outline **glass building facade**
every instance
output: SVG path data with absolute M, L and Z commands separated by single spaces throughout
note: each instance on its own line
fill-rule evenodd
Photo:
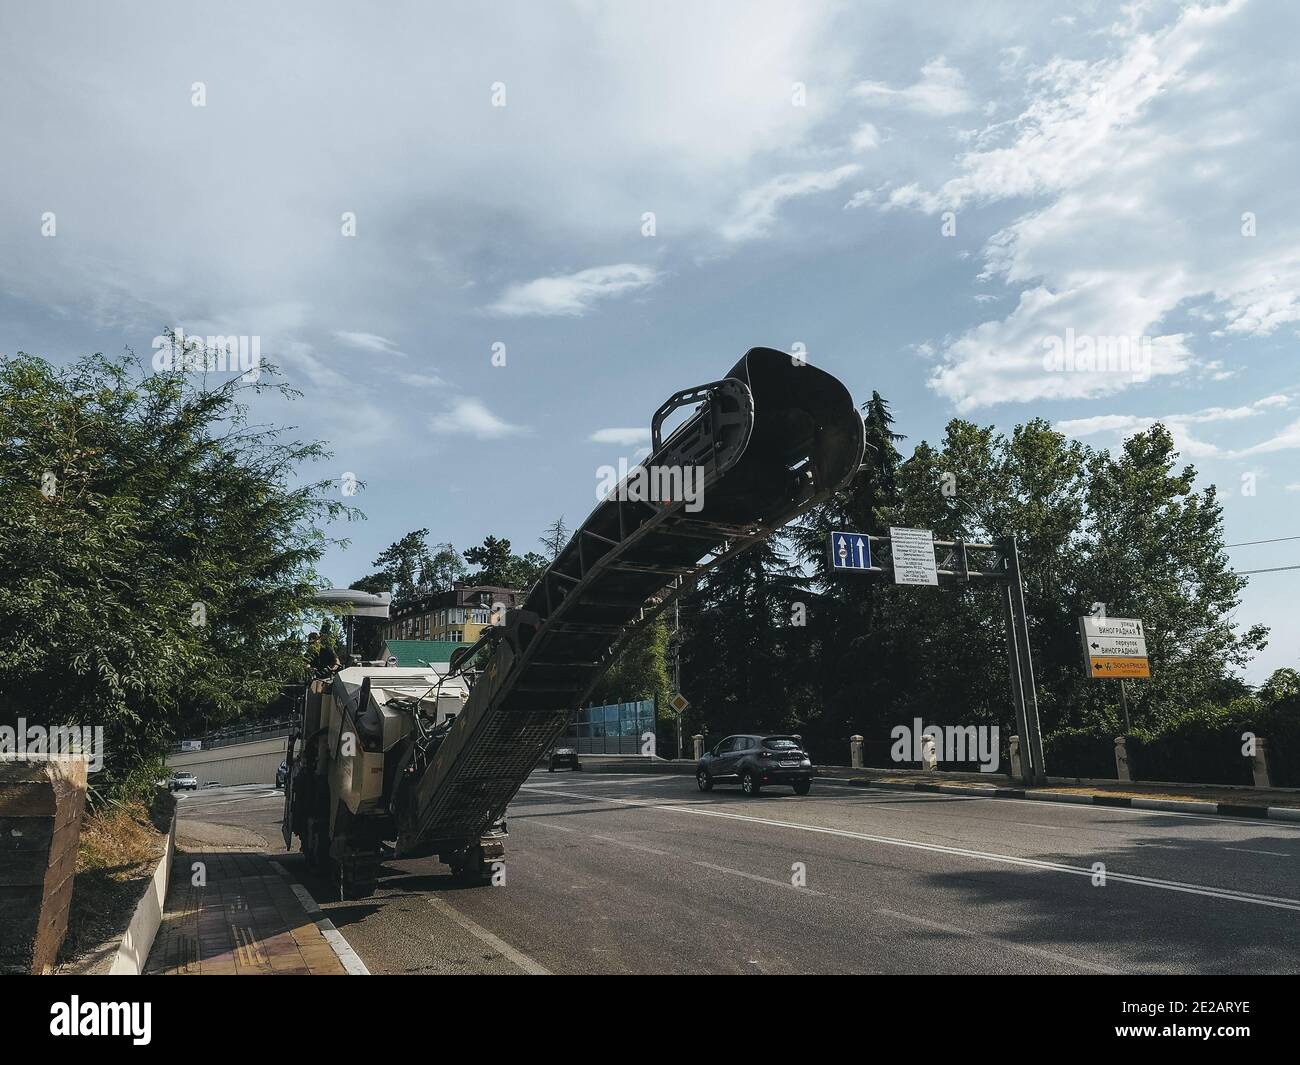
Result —
M 579 754 L 638 754 L 641 750 L 643 733 L 655 731 L 655 700 L 638 701 L 581 708 L 575 713 L 563 743 L 575 746 Z

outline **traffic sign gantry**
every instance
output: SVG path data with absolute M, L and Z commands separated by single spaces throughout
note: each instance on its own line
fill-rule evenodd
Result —
M 1150 671 L 1143 624 L 1140 619 L 1113 618 L 1091 616 L 1080 618 L 1080 630 L 1083 643 L 1088 676 L 1095 679 L 1150 678 Z
M 833 531 L 829 533 L 828 547 L 831 569 L 865 571 L 871 570 L 872 562 L 869 536 L 863 533 L 846 531 Z

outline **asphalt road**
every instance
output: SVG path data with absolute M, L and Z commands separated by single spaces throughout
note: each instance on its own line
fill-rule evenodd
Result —
M 689 776 L 547 773 L 535 773 L 510 809 L 505 885 L 461 888 L 435 859 L 386 862 L 377 895 L 361 902 L 340 902 L 279 839 L 280 794 L 262 786 L 186 794 L 180 817 L 253 830 L 311 892 L 373 973 L 1294 973 L 1300 970 L 1300 825 L 1127 809 L 859 789 L 818 780 L 807 798 L 781 788 L 749 800 L 732 788 L 701 795 Z

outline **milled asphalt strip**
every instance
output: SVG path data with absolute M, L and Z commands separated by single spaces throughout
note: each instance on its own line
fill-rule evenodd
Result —
M 875 913 L 893 919 L 920 925 L 952 935 L 958 935 L 997 945 L 1004 948 L 1090 971 L 1111 975 L 1123 975 L 1124 970 L 1085 961 L 1069 955 L 1027 945 L 1014 940 L 941 923 L 886 909 L 877 909 Z M 786 890 L 830 899 L 843 905 L 857 905 L 850 900 L 786 882 L 702 861 L 681 858 L 706 869 L 755 881 Z M 584 833 L 577 829 L 559 825 L 542 818 L 530 821 L 531 825 L 555 830 L 568 834 L 587 835 L 591 838 L 664 857 L 683 857 L 604 835 Z
M 1052 809 L 1060 805 L 1070 809 L 1080 806 L 1089 806 L 1115 812 L 1172 817 L 1191 817 L 1240 825 L 1260 823 L 1270 827 L 1300 829 L 1300 823 L 1292 823 L 1291 818 L 1255 818 L 1238 815 L 1224 815 L 1200 812 L 1200 808 L 1216 804 L 1198 801 L 1185 803 L 1183 809 L 1173 810 L 1166 807 L 1154 807 L 1142 805 L 1152 800 L 1135 799 L 1130 807 L 1091 802 L 1091 794 L 1070 797 L 1067 802 L 1064 798 L 1017 798 L 980 794 L 975 788 L 942 792 L 922 791 L 908 787 L 886 787 L 878 785 L 854 785 L 829 778 L 815 778 L 815 788 L 826 786 L 848 791 L 885 794 L 902 792 L 940 802 L 953 799 L 972 799 L 1032 805 L 1041 809 Z M 1055 796 L 1062 796 L 1067 793 L 1050 793 Z
M 431 895 L 425 900 L 442 914 L 500 954 L 528 974 L 533 975 L 553 975 L 547 969 L 472 920 L 435 895 Z
M 603 796 L 588 797 L 526 784 L 521 790 L 564 797 L 586 802 L 603 802 L 767 825 L 899 847 L 1092 878 L 1096 875 L 1093 869 L 1039 860 L 856 832 L 846 830 L 702 809 L 694 806 Z M 1120 873 L 1106 869 L 1105 879 L 1148 887 L 1300 912 L 1300 900 L 1263 895 Z
M 303 907 L 314 922 L 349 975 L 371 975 L 365 964 L 342 935 L 325 915 L 317 902 L 303 886 L 294 880 L 287 870 L 276 861 L 269 861 L 285 880 Z
M 1066 955 L 998 937 L 989 937 L 974 931 L 896 911 L 885 909 L 878 909 L 874 911 L 879 915 L 911 923 L 949 934 L 990 941 L 1006 946 L 1021 952 L 1037 956 L 1059 963 L 1064 963 L 1099 973 L 1110 975 L 1125 975 L 1124 970 L 1088 962 Z

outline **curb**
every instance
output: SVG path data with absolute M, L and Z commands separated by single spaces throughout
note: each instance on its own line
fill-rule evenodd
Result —
M 177 817 L 173 812 L 164 852 L 160 859 L 127 927 L 123 934 L 107 971 L 107 975 L 141 975 L 164 916 L 166 898 L 174 856 Z
M 1257 806 L 1244 804 L 1201 801 L 1134 798 L 1125 796 L 1080 794 L 1066 792 L 1036 791 L 1010 787 L 966 786 L 918 782 L 909 783 L 857 777 L 845 780 L 848 785 L 857 787 L 963 795 L 976 798 L 1010 798 L 1026 800 L 1217 815 L 1248 819 L 1300 821 L 1300 808 Z
M 308 915 L 313 921 L 349 975 L 372 975 L 365 964 L 342 935 L 325 915 L 317 902 L 303 886 L 294 880 L 285 868 L 272 858 L 267 860 L 284 879 Z

